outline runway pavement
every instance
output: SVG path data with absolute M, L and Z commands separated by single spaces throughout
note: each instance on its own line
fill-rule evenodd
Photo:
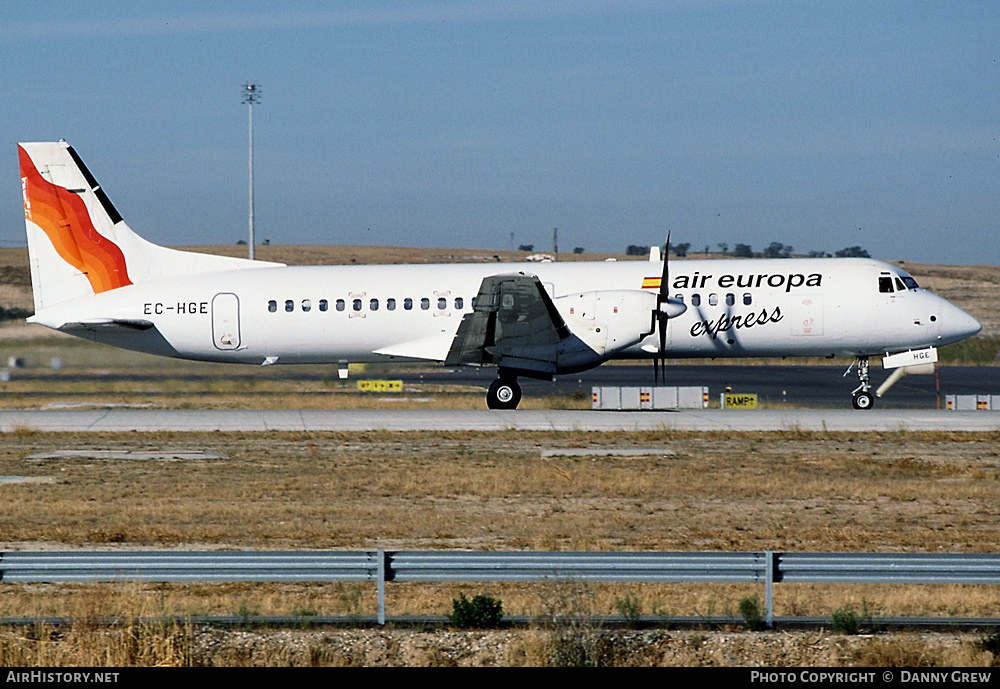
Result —
M 844 375 L 846 366 L 794 365 L 718 365 L 672 364 L 668 368 L 667 385 L 709 387 L 711 399 L 715 400 L 729 387 L 735 392 L 757 394 L 763 405 L 773 407 L 783 404 L 799 408 L 833 408 L 850 409 L 852 391 L 858 383 L 855 371 Z M 111 384 L 143 390 L 142 394 L 147 400 L 170 396 L 161 392 L 175 387 L 168 380 L 179 376 L 196 383 L 195 388 L 206 387 L 205 382 L 229 376 L 253 387 L 255 395 L 264 396 L 272 394 L 256 384 L 263 381 L 304 382 L 313 383 L 331 374 L 329 368 L 313 366 L 228 367 L 206 364 L 195 372 L 187 368 L 181 376 L 168 368 L 138 369 L 122 367 L 106 372 L 79 368 L 55 372 L 38 367 L 14 370 L 11 377 L 23 383 L 39 382 L 33 395 L 59 402 L 66 393 L 59 391 L 46 391 L 46 383 L 56 380 L 64 384 L 78 385 L 81 390 L 92 384 L 103 389 Z M 1000 394 L 1000 366 L 940 366 L 938 375 L 910 375 L 900 380 L 877 404 L 877 409 L 937 409 L 939 395 Z M 526 399 L 576 395 L 589 399 L 592 388 L 602 386 L 649 386 L 654 382 L 650 364 L 613 364 L 570 375 L 559 375 L 553 382 L 521 377 L 519 381 Z M 494 367 L 418 367 L 400 366 L 389 370 L 369 370 L 357 377 L 400 379 L 411 394 L 419 394 L 425 385 L 467 386 L 485 391 L 497 375 Z M 889 372 L 873 366 L 872 383 L 876 388 L 888 377 Z M 305 391 L 311 386 L 303 385 L 300 395 L 325 396 L 329 391 Z M 216 393 L 201 393 L 208 397 Z
M 158 431 L 187 432 L 227 431 L 234 432 L 294 431 L 506 431 L 582 431 L 613 432 L 640 430 L 747 431 L 920 431 L 924 430 L 977 432 L 1000 431 L 1000 412 L 976 411 L 872 410 L 868 411 L 799 409 L 795 410 L 689 410 L 658 412 L 535 410 L 503 411 L 445 410 L 161 410 L 114 408 L 59 410 L 0 410 L 0 432 L 154 432 Z

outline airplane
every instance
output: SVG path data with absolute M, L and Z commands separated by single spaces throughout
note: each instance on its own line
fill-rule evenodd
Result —
M 955 305 L 921 287 L 903 268 L 873 259 L 812 258 L 688 260 L 673 265 L 653 247 L 648 261 L 484 264 L 300 266 L 182 251 L 152 244 L 131 230 L 73 148 L 64 141 L 19 144 L 19 158 L 35 312 L 28 321 L 99 343 L 147 353 L 194 360 L 265 365 L 300 363 L 336 364 L 345 378 L 348 363 L 417 361 L 497 367 L 497 376 L 485 396 L 488 409 L 515 409 L 522 398 L 518 377 L 545 379 L 589 369 L 611 359 L 652 359 L 657 383 L 668 358 L 847 356 L 856 360 L 859 385 L 851 392 L 854 409 L 873 408 L 868 357 L 885 355 L 884 366 L 916 371 L 937 359 L 937 348 L 975 335 L 981 323 Z

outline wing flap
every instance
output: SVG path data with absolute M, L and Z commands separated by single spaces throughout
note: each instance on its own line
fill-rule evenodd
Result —
M 445 360 L 447 365 L 476 364 L 494 364 L 508 368 L 547 373 L 555 373 L 559 342 L 570 337 L 570 331 L 537 276 L 518 273 L 485 277 L 481 284 L 473 312 L 464 316 Z

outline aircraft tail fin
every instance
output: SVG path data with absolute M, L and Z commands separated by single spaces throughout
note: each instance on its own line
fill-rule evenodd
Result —
M 216 271 L 268 267 L 278 264 L 173 250 L 150 243 L 131 230 L 73 148 L 64 141 L 36 143 L 20 143 L 18 148 L 27 237 L 36 314 L 45 308 L 77 298 L 116 289 L 157 278 Z

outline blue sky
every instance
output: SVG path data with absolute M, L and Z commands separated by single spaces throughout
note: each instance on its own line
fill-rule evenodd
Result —
M 557 226 L 561 250 L 623 251 L 628 244 L 661 243 L 666 232 L 698 249 L 745 242 L 758 250 L 777 240 L 803 252 L 861 245 L 880 258 L 930 262 L 1000 264 L 1000 2 L 849 2 L 688 0 L 651 2 L 570 1 L 366 2 L 7 2 L 0 4 L 0 131 L 10 181 L 0 199 L 0 246 L 24 246 L 15 143 L 65 138 L 75 146 L 131 226 L 152 241 L 166 245 L 231 244 L 247 235 L 247 107 L 240 104 L 240 85 L 250 78 L 263 86 L 263 103 L 255 108 L 256 236 L 283 244 L 373 244 L 508 249 L 511 241 L 547 249 Z

